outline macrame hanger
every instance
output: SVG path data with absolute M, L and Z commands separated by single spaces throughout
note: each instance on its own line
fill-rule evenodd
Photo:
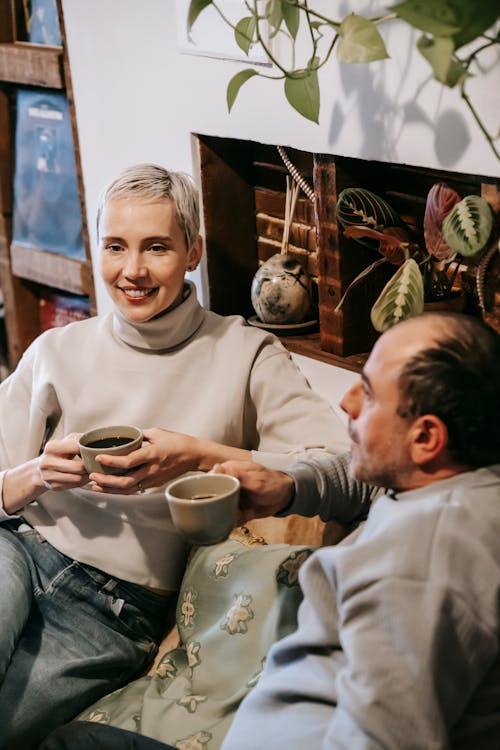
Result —
M 315 201 L 315 194 L 313 189 L 295 165 L 290 160 L 285 150 L 282 146 L 277 146 L 277 149 L 282 159 L 290 174 L 306 195 L 314 204 Z

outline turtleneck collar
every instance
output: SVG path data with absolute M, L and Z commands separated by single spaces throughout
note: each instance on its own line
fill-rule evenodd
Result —
M 133 348 L 147 350 L 165 350 L 174 349 L 185 343 L 199 328 L 203 321 L 205 312 L 197 300 L 195 285 L 189 281 L 184 281 L 184 299 L 178 306 L 154 319 L 139 323 L 131 321 L 116 307 L 113 313 L 113 331 L 116 337 Z

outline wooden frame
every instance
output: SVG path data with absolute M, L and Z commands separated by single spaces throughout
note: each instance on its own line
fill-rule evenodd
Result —
M 0 285 L 4 299 L 4 313 L 7 333 L 9 365 L 14 368 L 28 344 L 40 333 L 39 296 L 47 285 L 56 290 L 88 295 L 91 314 L 95 314 L 96 306 L 80 157 L 78 135 L 61 0 L 56 0 L 61 33 L 62 48 L 15 42 L 12 0 L 0 0 Z M 82 221 L 82 233 L 86 256 L 84 261 L 74 260 L 36 248 L 15 248 L 16 256 L 12 254 L 13 169 L 14 149 L 14 88 L 18 85 L 47 88 L 65 91 L 68 101 L 73 139 Z
M 394 269 L 387 265 L 379 268 L 351 290 L 341 310 L 336 313 L 335 308 L 351 281 L 379 255 L 346 237 L 336 222 L 335 209 L 339 194 L 346 187 L 364 187 L 385 197 L 411 227 L 421 235 L 427 194 L 434 182 L 445 181 L 461 195 L 477 194 L 487 198 L 497 218 L 497 226 L 500 218 L 500 190 L 498 181 L 493 178 L 319 154 L 287 149 L 291 159 L 314 188 L 314 203 L 304 196 L 300 199 L 292 230 L 291 252 L 304 261 L 317 282 L 319 322 L 319 331 L 302 336 L 283 337 L 283 342 L 291 351 L 359 372 L 378 335 L 370 323 L 370 309 Z M 285 178 L 287 171 L 275 147 L 244 141 L 199 135 L 200 170 L 205 228 L 208 278 L 211 309 L 223 314 L 237 313 L 247 317 L 254 315 L 250 295 L 251 283 L 258 266 L 279 249 L 277 229 L 283 222 Z M 469 278 L 467 311 L 480 316 L 473 278 Z M 311 248 L 311 233 L 314 229 L 316 245 Z

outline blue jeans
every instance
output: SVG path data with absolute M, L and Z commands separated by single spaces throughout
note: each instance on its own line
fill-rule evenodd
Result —
M 176 750 L 173 747 L 145 736 L 114 727 L 98 723 L 86 722 L 75 722 L 58 729 L 47 738 L 38 749 L 41 750 Z
M 32 750 L 54 728 L 69 721 L 102 696 L 122 686 L 145 671 L 155 656 L 157 645 L 172 622 L 174 598 L 161 596 L 140 586 L 116 579 L 90 566 L 79 563 L 60 553 L 33 529 L 20 521 L 7 521 L 0 525 L 0 746 L 3 750 Z

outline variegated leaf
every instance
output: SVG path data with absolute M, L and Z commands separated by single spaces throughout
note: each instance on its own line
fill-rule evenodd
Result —
M 337 58 L 340 62 L 349 63 L 366 63 L 389 58 L 385 44 L 374 22 L 362 16 L 352 13 L 343 20 L 340 27 L 340 40 L 337 49 Z
M 458 193 L 443 182 L 433 184 L 427 196 L 424 220 L 424 237 L 426 246 L 428 253 L 440 261 L 447 260 L 451 260 L 455 252 L 444 240 L 442 226 L 444 218 L 448 215 L 455 205 L 460 201 L 460 197 Z
M 456 204 L 443 222 L 443 238 L 454 251 L 465 257 L 469 257 L 474 255 L 484 248 L 489 238 L 493 223 L 493 219 L 491 209 L 488 203 L 484 198 L 474 195 L 469 195 Z
M 384 199 L 368 190 L 361 188 L 346 188 L 339 195 L 336 208 L 336 216 L 342 227 L 355 226 L 361 226 L 380 231 L 387 227 L 402 226 L 403 222 L 398 215 Z M 359 243 L 377 249 L 377 242 L 369 238 L 356 238 Z
M 418 265 L 415 260 L 410 258 L 403 264 L 385 286 L 372 308 L 371 313 L 371 320 L 374 327 L 378 332 L 383 332 L 400 321 L 421 313 L 424 305 L 424 291 L 421 273 Z

